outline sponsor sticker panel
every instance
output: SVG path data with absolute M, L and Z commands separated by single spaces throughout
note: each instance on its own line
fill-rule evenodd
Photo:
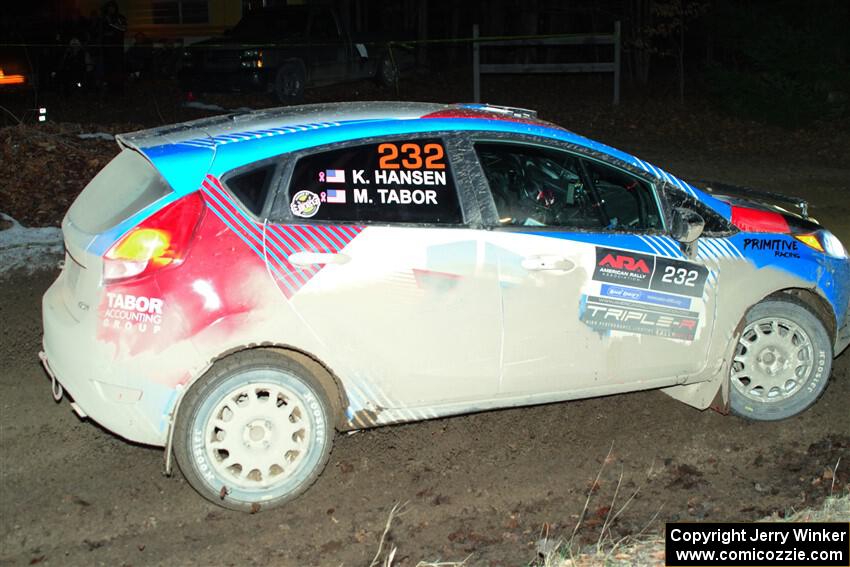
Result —
M 596 331 L 619 331 L 689 341 L 694 341 L 699 323 L 699 313 L 692 310 L 676 309 L 621 300 L 608 297 L 583 296 L 580 314 L 581 321 Z
M 696 263 L 603 247 L 597 247 L 593 279 L 602 282 L 624 285 L 642 289 L 649 289 L 694 297 L 701 297 L 708 274 L 706 267 Z

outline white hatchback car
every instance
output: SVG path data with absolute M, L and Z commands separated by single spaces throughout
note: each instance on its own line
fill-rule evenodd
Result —
M 303 492 L 323 470 L 335 432 L 469 412 L 657 388 L 701 410 L 711 406 L 756 419 L 780 419 L 799 413 L 815 401 L 827 385 L 833 357 L 849 343 L 850 266 L 842 243 L 812 220 L 777 207 L 708 194 L 642 160 L 536 119 L 532 112 L 504 107 L 407 103 L 352 103 L 296 107 L 224 116 L 119 136 L 122 152 L 91 181 L 62 221 L 67 255 L 62 274 L 44 296 L 44 363 L 57 389 L 66 389 L 76 411 L 131 441 L 166 447 L 167 470 L 173 453 L 188 481 L 211 502 L 243 511 L 274 507 Z

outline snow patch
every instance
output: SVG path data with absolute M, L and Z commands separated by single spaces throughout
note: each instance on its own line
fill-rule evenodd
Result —
M 223 111 L 226 109 L 220 105 L 204 103 L 199 101 L 189 101 L 183 103 L 183 107 L 188 108 L 192 108 L 204 110 L 219 111 Z
M 200 101 L 187 101 L 181 105 L 186 108 L 191 108 L 204 110 L 217 111 L 240 112 L 251 112 L 255 110 L 250 107 L 241 107 L 229 109 L 216 104 L 211 104 Z
M 78 138 L 83 139 L 99 139 L 103 140 L 112 141 L 115 139 L 115 135 L 103 132 L 95 132 L 93 133 L 81 133 L 77 135 Z
M 25 270 L 29 273 L 40 270 L 57 268 L 64 255 L 64 247 L 61 229 L 54 227 L 48 227 L 28 228 L 24 227 L 11 217 L 0 211 L 0 228 L 10 224 L 9 228 L 0 231 L 0 279 L 5 278 L 11 271 L 21 269 Z

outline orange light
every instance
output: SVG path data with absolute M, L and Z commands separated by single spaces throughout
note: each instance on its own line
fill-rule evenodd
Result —
M 8 85 L 23 84 L 25 81 L 25 76 L 17 74 L 9 75 L 5 75 L 1 67 L 0 70 L 0 85 Z
M 824 248 L 818 238 L 813 234 L 806 234 L 802 235 L 795 235 L 794 237 L 801 242 L 810 247 L 820 252 L 824 252 Z
M 166 256 L 171 240 L 167 232 L 159 229 L 139 228 L 129 234 L 112 250 L 108 254 L 108 258 L 118 260 L 141 262 L 151 261 L 159 265 L 169 264 L 173 258 Z

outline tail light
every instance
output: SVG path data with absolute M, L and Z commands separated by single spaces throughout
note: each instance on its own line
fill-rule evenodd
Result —
M 109 282 L 147 275 L 159 269 L 181 264 L 187 256 L 192 237 L 204 211 L 204 203 L 199 193 L 193 193 L 167 206 L 129 231 L 110 248 L 104 256 L 104 280 Z

